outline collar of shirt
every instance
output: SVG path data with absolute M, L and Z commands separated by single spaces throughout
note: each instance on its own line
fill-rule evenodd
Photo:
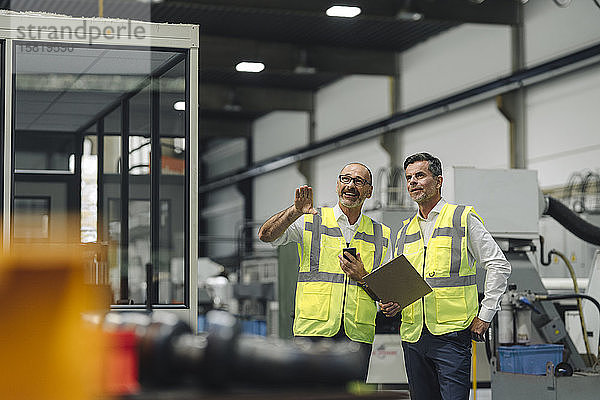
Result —
M 420 211 L 417 212 L 417 218 L 422 221 L 430 221 L 434 220 L 441 211 L 443 207 L 447 202 L 444 198 L 441 198 L 438 202 L 429 213 L 427 218 L 423 218 L 420 213 Z
M 356 223 L 351 226 L 347 217 L 343 212 L 337 203 L 333 208 L 334 216 L 338 224 L 347 243 L 349 243 L 353 237 L 355 232 L 358 227 L 363 216 L 362 212 Z
M 429 213 L 427 219 L 423 218 L 419 211 L 417 214 L 417 220 L 423 235 L 424 245 L 427 246 L 430 238 L 431 238 L 436 219 L 443 207 L 447 203 L 442 197 L 434 207 Z

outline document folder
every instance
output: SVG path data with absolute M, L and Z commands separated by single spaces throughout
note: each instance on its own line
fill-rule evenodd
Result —
M 427 283 L 414 268 L 403 254 L 397 257 L 374 270 L 363 278 L 367 285 L 369 290 L 383 303 L 391 301 L 398 303 L 403 308 L 433 291 Z

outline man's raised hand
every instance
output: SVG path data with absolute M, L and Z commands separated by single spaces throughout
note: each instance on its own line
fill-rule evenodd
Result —
M 313 192 L 312 187 L 305 185 L 296 189 L 295 193 L 295 197 L 294 204 L 296 211 L 303 214 L 318 214 L 317 210 L 313 206 Z

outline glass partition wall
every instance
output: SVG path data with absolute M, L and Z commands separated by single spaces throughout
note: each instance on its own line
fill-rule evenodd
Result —
M 152 37 L 159 24 L 139 23 L 135 35 L 121 38 L 97 37 L 78 40 L 55 40 L 47 20 L 37 25 L 33 16 L 16 28 L 3 43 L 9 71 L 2 76 L 11 76 L 5 114 L 11 117 L 3 137 L 3 145 L 9 145 L 11 150 L 2 153 L 10 158 L 11 179 L 2 199 L 10 202 L 11 219 L 3 221 L 3 232 L 10 234 L 10 248 L 41 242 L 52 244 L 75 243 L 93 252 L 95 261 L 87 276 L 89 282 L 110 287 L 113 308 L 124 310 L 147 308 L 166 308 L 179 313 L 195 327 L 196 321 L 197 228 L 192 221 L 196 221 L 197 159 L 197 26 L 168 26 L 173 35 L 164 35 L 165 25 L 159 39 Z M 115 27 L 103 28 L 101 19 L 92 21 L 64 18 L 55 21 L 58 27 L 97 24 L 100 32 L 116 32 Z M 46 36 L 36 33 L 37 40 L 24 40 L 23 27 L 47 29 Z M 5 188 L 8 174 L 4 174 L 3 184 Z M 118 24 L 114 19 L 105 23 Z

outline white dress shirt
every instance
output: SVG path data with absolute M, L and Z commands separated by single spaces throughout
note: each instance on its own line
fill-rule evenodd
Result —
M 485 228 L 482 222 L 474 215 L 470 213 L 467 219 L 467 249 L 469 261 L 472 265 L 474 259 L 487 271 L 486 275 L 484 293 L 484 298 L 481 303 L 479 317 L 482 321 L 489 322 L 492 320 L 496 312 L 500 309 L 499 305 L 501 297 L 506 289 L 508 278 L 511 272 L 511 267 L 501 250 L 491 235 Z M 430 212 L 426 219 L 421 216 L 420 212 L 416 215 L 423 235 L 423 239 L 426 247 L 432 235 L 436 220 L 443 207 L 447 202 L 442 198 Z

